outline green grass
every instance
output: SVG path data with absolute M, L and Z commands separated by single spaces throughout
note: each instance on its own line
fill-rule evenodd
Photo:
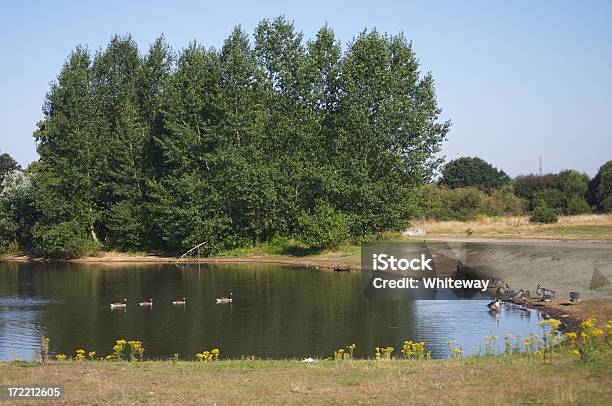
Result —
M 362 403 L 377 404 L 445 404 L 468 405 L 510 404 L 567 405 L 606 405 L 612 403 L 612 358 L 608 349 L 594 353 L 591 361 L 583 362 L 574 357 L 558 355 L 549 363 L 543 363 L 541 358 L 522 354 L 454 359 L 415 361 L 396 359 L 378 362 L 373 360 L 323 361 L 307 364 L 297 360 L 223 360 L 210 363 L 191 361 L 151 361 L 139 362 L 71 361 L 51 362 L 45 366 L 32 362 L 0 362 L 0 385 L 17 384 L 61 384 L 65 386 L 65 397 L 59 404 L 91 404 L 95 403 L 130 404 L 152 402 L 167 404 L 352 404 Z
M 305 257 L 321 255 L 331 253 L 337 253 L 354 254 L 359 252 L 360 246 L 356 244 L 349 243 L 343 244 L 338 247 L 323 249 L 315 247 L 311 247 L 294 239 L 281 239 L 279 238 L 266 243 L 257 244 L 251 246 L 222 251 L 215 256 L 224 257 L 230 256 L 237 257 L 245 257 L 259 255 L 274 255 L 300 257 Z

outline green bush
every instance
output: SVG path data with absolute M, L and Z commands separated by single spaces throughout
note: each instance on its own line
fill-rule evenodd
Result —
M 608 197 L 602 202 L 602 211 L 606 213 L 612 213 L 612 196 Z
M 547 223 L 545 224 L 556 223 L 558 220 L 558 214 L 556 210 L 549 207 L 544 204 L 541 204 L 536 207 L 531 214 L 530 218 L 530 222 L 535 223 Z
M 534 175 L 519 176 L 514 179 L 513 186 L 516 195 L 528 201 L 528 210 L 533 210 L 543 201 L 547 206 L 558 210 L 559 213 L 566 214 L 573 214 L 569 206 L 571 201 L 576 198 L 585 198 L 589 184 L 589 180 L 587 175 L 573 170 L 565 170 L 556 174 Z M 585 208 L 580 203 L 580 210 Z M 573 209 L 578 208 L 575 205 Z
M 571 215 L 584 214 L 593 212 L 591 208 L 587 202 L 583 197 L 575 197 L 569 200 L 566 211 L 566 214 Z
M 101 248 L 100 244 L 93 241 L 86 231 L 86 228 L 76 221 L 69 221 L 47 226 L 37 225 L 33 231 L 34 245 L 34 249 L 37 254 L 47 257 L 72 258 L 91 252 L 95 252 Z
M 473 220 L 481 216 L 521 215 L 525 213 L 526 202 L 514 195 L 512 189 L 508 186 L 497 189 L 491 189 L 486 192 L 473 188 L 459 188 L 451 189 L 430 184 L 419 189 L 418 193 L 420 198 L 419 207 L 419 217 L 440 220 L 455 220 L 464 221 Z
M 310 246 L 321 249 L 326 248 L 335 248 L 341 243 L 349 238 L 350 232 L 350 224 L 348 216 L 335 210 L 331 204 L 325 202 L 323 203 L 318 203 L 312 213 L 303 213 L 299 218 L 299 224 L 300 232 L 299 239 Z

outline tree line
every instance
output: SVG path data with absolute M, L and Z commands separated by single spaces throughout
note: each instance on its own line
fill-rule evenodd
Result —
M 554 222 L 559 215 L 571 215 L 602 212 L 612 212 L 612 160 L 602 165 L 595 176 L 591 180 L 586 174 L 573 170 L 564 170 L 557 173 L 520 175 L 513 179 L 503 171 L 476 157 L 462 157 L 447 163 L 441 169 L 441 175 L 438 181 L 422 188 L 422 200 L 420 206 L 420 217 L 444 220 L 471 220 L 483 215 L 488 216 L 515 215 L 530 214 L 532 219 L 539 222 Z
M 451 124 L 440 120 L 432 75 L 421 72 L 410 42 L 401 35 L 391 36 L 372 30 L 361 32 L 343 49 L 329 26 L 321 27 L 315 38 L 307 41 L 285 17 L 260 21 L 251 38 L 238 26 L 232 31 L 220 49 L 208 48 L 194 41 L 177 53 L 161 37 L 142 55 L 131 36 L 114 36 L 106 47 L 94 53 L 79 45 L 69 56 L 45 98 L 42 118 L 34 135 L 40 158 L 23 172 L 15 171 L 4 181 L 0 202 L 0 245 L 14 245 L 43 256 L 75 256 L 95 249 L 139 250 L 178 253 L 202 242 L 208 253 L 280 238 L 295 238 L 313 246 L 326 246 L 347 239 L 363 239 L 386 230 L 401 230 L 418 211 L 414 189 L 429 181 L 440 162 L 436 156 Z

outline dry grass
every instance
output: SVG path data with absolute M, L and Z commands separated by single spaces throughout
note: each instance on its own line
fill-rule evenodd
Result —
M 426 220 L 413 222 L 414 227 L 426 229 L 427 235 L 435 236 L 468 237 L 468 230 L 471 232 L 469 236 L 476 237 L 497 237 L 567 239 L 596 240 L 612 240 L 612 214 L 595 215 L 561 216 L 557 224 L 531 224 L 527 216 L 489 217 L 467 222 L 453 221 L 440 221 Z
M 305 364 L 298 361 L 268 361 L 246 360 L 220 361 L 215 363 L 179 362 L 162 361 L 137 363 L 85 362 L 55 362 L 47 366 L 36 366 L 32 364 L 0 363 L 0 384 L 64 384 L 66 394 L 62 404 L 131 404 L 140 403 L 163 404 L 358 404 L 453 404 L 457 405 L 556 404 L 612 404 L 612 381 L 609 358 L 589 363 L 563 358 L 549 364 L 524 356 L 511 356 L 417 362 L 411 361 L 390 361 L 376 362 L 367 360 Z

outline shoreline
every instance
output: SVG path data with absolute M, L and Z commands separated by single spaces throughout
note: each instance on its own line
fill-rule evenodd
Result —
M 303 256 L 257 254 L 240 256 L 220 256 L 182 262 L 178 265 L 213 264 L 271 264 L 304 267 L 327 270 L 342 269 L 350 268 L 351 271 L 361 271 L 360 253 L 332 252 Z M 581 321 L 588 317 L 596 317 L 601 321 L 612 319 L 612 299 L 608 297 L 586 297 L 581 301 L 567 306 L 567 300 L 555 300 L 551 302 L 530 302 L 525 305 L 530 308 L 546 312 L 553 317 L 561 319 L 571 329 L 575 329 Z M 65 263 L 107 266 L 134 265 L 154 265 L 173 264 L 177 262 L 178 258 L 152 255 L 133 255 L 111 252 L 96 256 L 87 256 L 70 259 L 48 259 L 19 254 L 5 255 L 0 261 L 23 263 Z M 523 239 L 502 239 L 477 237 L 473 238 L 429 237 L 431 238 L 410 238 L 399 242 L 415 243 L 430 242 L 434 244 L 449 242 L 461 243 L 468 242 L 480 244 L 484 243 L 508 245 L 515 244 L 525 245 L 540 244 L 546 247 L 573 248 L 612 246 L 609 242 L 580 240 L 582 241 Z M 519 288 L 518 284 L 509 282 Z

